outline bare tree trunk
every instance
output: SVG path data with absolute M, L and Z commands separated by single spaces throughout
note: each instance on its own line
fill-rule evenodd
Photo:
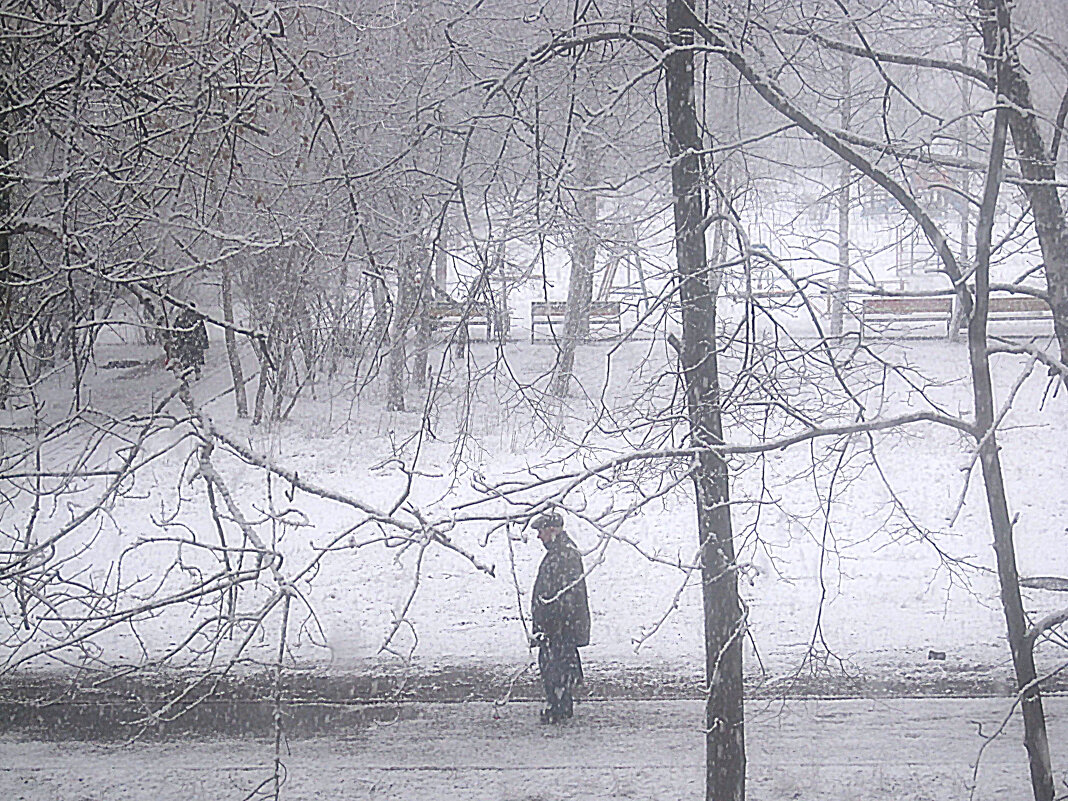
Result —
M 289 344 L 280 359 L 280 363 L 275 374 L 271 407 L 270 420 L 276 422 L 282 420 L 282 409 L 286 384 L 289 379 L 289 373 L 293 366 L 293 346 Z
M 447 293 L 448 265 L 448 228 L 444 223 L 440 229 L 439 236 L 434 249 L 434 284 L 437 290 L 443 293 Z
M 1008 128 L 1015 113 L 1002 104 L 996 111 L 989 168 L 976 233 L 975 301 L 968 329 L 968 337 L 980 461 L 992 527 L 1002 604 L 1020 699 L 1034 801 L 1053 801 L 1054 783 L 1043 707 L 1021 594 L 1015 555 L 1013 529 L 1004 482 L 995 427 L 995 404 L 990 368 L 987 335 L 991 241 Z M 991 15 L 983 24 L 984 46 L 999 88 L 1015 81 L 1010 52 L 1010 26 L 1008 9 L 1001 0 L 983 0 L 983 6 Z
M 0 232 L 0 338 L 6 343 L 0 357 L 0 408 L 5 408 L 9 384 L 9 367 L 13 362 L 14 351 L 16 344 L 14 337 L 7 333 L 15 328 L 12 316 L 10 244 L 9 235 L 5 230 Z M 10 210 L 10 183 L 5 179 L 0 178 L 0 221 L 7 221 Z M 10 164 L 7 131 L 2 121 L 0 126 L 0 164 Z M 2 96 L 6 106 L 7 96 L 5 92 Z
M 373 333 L 373 345 L 375 349 L 375 359 L 380 358 L 382 350 L 387 346 L 390 320 L 390 303 L 388 289 L 383 278 L 379 276 L 370 277 L 372 291 L 373 315 L 372 329 Z
M 1029 201 L 1044 262 L 1049 304 L 1053 313 L 1055 334 L 1059 344 L 1061 362 L 1068 361 L 1068 224 L 1057 186 L 1056 157 L 1045 144 L 1039 125 L 1039 116 L 1035 113 L 1027 75 L 1015 52 L 1008 52 L 1000 61 L 987 63 L 1001 68 L 1005 79 L 999 83 L 1001 93 L 1011 102 L 1008 123 L 1014 148 L 1019 158 L 1020 169 L 1026 181 L 1022 187 Z M 1010 39 L 1012 30 L 1008 7 L 1004 0 L 980 0 L 984 54 L 987 59 L 999 51 L 999 39 Z M 1004 21 L 999 23 L 999 15 Z
M 597 220 L 597 196 L 591 189 L 594 178 L 592 147 L 587 133 L 579 137 L 578 172 L 577 179 L 582 188 L 576 190 L 576 213 L 575 228 L 571 252 L 571 266 L 562 337 L 558 342 L 558 350 L 552 385 L 553 395 L 565 398 L 570 388 L 576 349 L 579 343 L 588 340 L 590 332 L 590 321 L 597 242 L 596 226 Z
M 776 84 L 757 72 L 739 51 L 730 47 L 709 27 L 695 22 L 706 42 L 722 47 L 724 56 L 766 102 L 783 113 L 822 144 L 886 190 L 918 224 L 939 257 L 961 300 L 969 319 L 969 351 L 979 455 L 993 533 L 1002 603 L 1021 701 L 1033 792 L 1036 801 L 1053 801 L 1052 773 L 1044 716 L 1025 615 L 1020 596 L 1012 530 L 996 438 L 993 391 L 987 345 L 990 245 L 1007 132 L 1015 118 L 1019 122 L 1021 102 L 999 103 L 996 113 L 990 160 L 976 240 L 976 295 L 974 304 L 946 237 L 907 190 L 796 106 Z M 1013 100 L 1012 91 L 1020 85 L 1019 67 L 1009 53 L 1011 28 L 1005 0 L 980 0 L 980 6 L 987 16 L 983 21 L 984 54 L 996 74 L 995 95 Z M 669 9 L 674 5 L 684 6 L 684 0 L 669 0 Z M 1036 208 L 1036 227 L 1041 229 Z M 672 107 L 669 99 L 669 121 Z
M 405 412 L 406 366 L 406 338 L 411 316 L 410 310 L 412 291 L 411 283 L 408 273 L 410 265 L 401 264 L 398 270 L 398 284 L 396 300 L 389 332 L 387 371 L 387 392 L 386 407 L 388 411 Z
M 10 243 L 9 234 L 6 229 L 0 232 L 0 316 L 0 322 L 7 323 L 10 319 L 11 304 L 10 287 Z M 0 178 L 0 220 L 4 221 L 5 227 L 10 210 L 10 184 L 6 178 Z M 10 164 L 10 158 L 7 132 L 0 121 L 0 164 Z M 0 95 L 6 101 L 6 95 Z
M 511 325 L 511 320 L 509 302 L 509 289 L 507 251 L 507 239 L 502 239 L 498 246 L 492 267 L 491 275 L 497 275 L 498 291 L 496 295 L 491 294 L 495 311 L 493 323 L 498 343 L 503 346 L 509 340 Z
M 838 269 L 832 303 L 830 329 L 831 335 L 838 336 L 843 332 L 845 312 L 848 301 L 850 274 L 849 240 L 850 234 L 850 182 L 851 170 L 849 162 L 842 160 L 838 196 Z M 842 97 L 840 103 L 840 125 L 843 130 L 848 130 L 851 119 L 850 93 L 851 87 L 849 63 L 845 63 L 842 68 Z
M 420 279 L 413 293 L 413 299 L 416 331 L 415 335 L 413 369 L 415 386 L 424 387 L 427 383 L 428 357 L 432 320 L 430 314 L 432 296 L 431 280 L 433 265 L 429 252 L 419 248 L 413 269 Z
M 959 296 L 955 294 L 952 299 L 951 314 L 947 334 L 948 342 L 959 343 L 961 330 L 965 323 L 964 312 Z M 962 264 L 967 262 L 969 258 L 968 238 L 970 234 L 970 211 L 966 203 L 961 216 L 961 248 L 960 259 Z M 967 178 L 965 178 L 964 192 L 968 192 Z
M 971 103 L 971 84 L 965 80 L 962 86 L 960 131 L 958 137 L 957 150 L 959 158 L 966 159 L 969 153 L 969 131 Z M 948 342 L 959 343 L 961 330 L 965 323 L 963 309 L 959 296 L 955 294 L 952 300 L 951 316 L 947 333 Z M 966 201 L 961 203 L 960 226 L 960 238 L 961 242 L 960 261 L 963 265 L 969 261 L 970 219 L 970 203 Z M 961 39 L 961 63 L 967 63 L 969 48 L 969 38 L 967 32 Z M 963 172 L 961 178 L 962 184 L 960 188 L 965 197 L 970 197 L 970 173 Z
M 597 224 L 598 200 L 593 188 L 597 171 L 594 163 L 593 144 L 589 134 L 584 132 L 579 139 L 579 187 L 576 191 L 576 206 L 577 226 L 572 257 L 573 265 L 572 269 L 573 279 L 575 270 L 579 270 L 579 279 L 575 284 L 575 306 L 569 304 L 568 311 L 577 317 L 575 328 L 577 337 L 584 341 L 590 337 L 590 308 L 592 300 L 593 278 L 595 272 L 598 238 Z
M 336 374 L 340 355 L 347 352 L 352 340 L 352 322 L 347 319 L 347 309 L 349 293 L 349 267 L 347 258 L 342 258 L 340 266 L 340 273 L 335 303 L 329 332 L 325 332 L 333 341 L 328 356 L 327 373 L 331 378 Z
M 244 418 L 248 416 L 248 405 L 242 366 L 235 333 L 231 328 L 227 327 L 224 333 L 226 347 L 233 380 L 236 410 L 237 417 Z M 232 325 L 234 321 L 231 278 L 228 269 L 224 266 L 220 273 L 222 310 L 225 322 Z
M 5 230 L 0 232 L 0 339 L 5 343 L 0 353 L 0 408 L 5 408 L 8 396 L 11 391 L 12 370 L 15 364 L 20 338 L 15 336 L 17 325 L 15 318 L 16 302 L 12 295 L 13 280 L 11 260 L 11 249 L 10 234 Z M 6 227 L 10 213 L 12 185 L 8 180 L 0 178 L 0 223 Z M 0 164 L 10 164 L 10 157 L 6 120 L 2 120 L 0 127 Z M 7 106 L 7 93 L 1 96 Z M 33 359 L 33 363 L 36 370 L 37 360 Z
M 568 394 L 573 373 L 576 349 L 579 342 L 588 337 L 589 325 L 589 311 L 592 298 L 592 273 L 588 268 L 588 264 L 573 256 L 562 335 L 558 341 L 558 349 L 552 384 L 552 393 L 557 397 L 564 397 Z
M 715 330 L 715 294 L 706 254 L 703 219 L 705 212 L 704 182 L 699 154 L 702 146 L 696 117 L 692 41 L 692 13 L 686 0 L 667 0 L 667 28 L 674 50 L 665 61 L 669 150 L 671 160 L 676 249 L 682 306 L 681 358 L 692 444 L 701 448 L 723 443 Z M 706 798 L 710 801 L 743 801 L 745 794 L 745 761 L 741 639 L 745 624 L 738 595 L 733 537 L 728 499 L 728 472 L 726 462 L 711 450 L 699 455 L 694 479 L 701 554 L 706 662 Z
M 252 421 L 252 425 L 258 425 L 262 422 L 263 416 L 263 411 L 267 386 L 269 382 L 268 368 L 265 362 L 261 361 L 261 370 L 255 397 Z

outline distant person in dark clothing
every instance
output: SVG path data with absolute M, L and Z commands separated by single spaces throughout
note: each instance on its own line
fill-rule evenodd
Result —
M 548 706 L 541 712 L 541 720 L 546 723 L 555 723 L 573 716 L 573 688 L 584 680 L 578 648 L 589 644 L 590 618 L 582 559 L 577 547 L 564 531 L 562 516 L 556 512 L 548 512 L 535 518 L 531 523 L 546 550 L 534 584 L 531 605 L 533 634 L 531 644 L 539 649 L 538 663 Z
M 171 337 L 170 357 L 174 359 L 180 372 L 193 368 L 196 379 L 201 377 L 203 367 L 205 363 L 205 354 L 208 348 L 208 339 L 204 318 L 196 309 L 195 304 L 191 304 L 189 308 L 183 308 L 176 317 Z

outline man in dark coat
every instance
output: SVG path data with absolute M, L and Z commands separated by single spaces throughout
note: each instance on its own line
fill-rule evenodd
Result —
M 556 512 L 549 512 L 536 517 L 532 524 L 546 550 L 534 584 L 531 604 L 533 636 L 531 645 L 539 648 L 539 667 L 548 706 L 541 714 L 541 721 L 554 723 L 573 717 L 573 688 L 584 680 L 578 648 L 589 644 L 590 618 L 582 558 L 576 546 L 564 531 L 562 516 Z
M 208 341 L 204 317 L 195 309 L 195 304 L 191 304 L 191 308 L 183 308 L 175 319 L 173 338 L 173 344 L 174 356 L 180 369 L 184 370 L 192 367 L 195 372 L 195 378 L 200 379 L 205 360 L 205 353 L 208 348 Z

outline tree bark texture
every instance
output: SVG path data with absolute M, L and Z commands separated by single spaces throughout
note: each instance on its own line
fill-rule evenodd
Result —
M 1016 113 L 1003 104 L 996 109 L 990 163 L 976 230 L 975 302 L 969 323 L 968 336 L 980 460 L 992 528 L 1002 604 L 1020 699 L 1034 801 L 1053 801 L 1054 785 L 1044 713 L 1022 599 L 1014 545 L 1013 527 L 1001 465 L 995 426 L 996 413 L 987 342 L 987 328 L 991 242 L 1007 132 Z M 1010 58 L 1010 25 L 1007 7 L 999 0 L 987 3 L 992 16 L 984 22 L 984 48 L 993 65 L 998 101 L 1004 97 L 1001 87 L 1014 85 L 1018 82 Z
M 447 293 L 448 289 L 448 229 L 444 224 L 441 228 L 438 239 L 435 244 L 434 249 L 434 286 L 442 293 Z
M 379 274 L 370 276 L 373 309 L 372 334 L 373 360 L 377 362 L 383 355 L 383 351 L 388 345 L 389 334 L 392 306 L 388 288 L 384 278 Z
M 9 233 L 5 230 L 0 232 L 0 315 L 0 319 L 6 327 L 10 320 L 11 305 L 10 248 Z M 8 217 L 10 213 L 10 184 L 6 179 L 0 178 L 0 220 L 6 228 L 8 224 Z M 3 119 L 0 115 L 0 164 L 6 165 L 10 163 L 8 139 L 7 133 L 3 125 Z M 5 101 L 6 97 L 0 95 Z
M 571 248 L 571 267 L 562 336 L 558 341 L 558 352 L 553 380 L 553 394 L 560 398 L 566 396 L 570 386 L 577 346 L 588 339 L 590 334 L 590 314 L 597 247 L 597 197 L 592 188 L 594 173 L 592 145 L 589 135 L 584 132 L 578 137 L 575 201 L 575 215 Z
M 270 375 L 268 365 L 265 359 L 261 357 L 260 362 L 260 375 L 255 396 L 252 420 L 252 425 L 259 425 L 262 421 L 267 387 L 270 381 Z
M 572 279 L 574 283 L 574 304 L 571 303 L 571 286 L 569 292 L 568 314 L 576 316 L 574 327 L 578 341 L 588 340 L 590 333 L 590 309 L 593 297 L 593 280 L 596 267 L 598 236 L 597 228 L 598 200 L 594 187 L 597 170 L 596 164 L 595 145 L 589 132 L 584 130 L 578 137 L 578 161 L 576 173 L 575 206 L 575 229 L 572 247 Z M 574 281 L 576 269 L 579 273 L 578 280 Z
M 5 408 L 9 387 L 9 373 L 14 362 L 16 343 L 12 334 L 16 326 L 13 317 L 10 235 L 5 231 L 0 232 L 0 337 L 6 343 L 0 351 L 0 408 Z M 0 225 L 7 226 L 10 213 L 10 200 L 11 184 L 5 179 L 0 178 Z M 10 164 L 10 159 L 6 120 L 0 115 L 0 164 Z M 5 93 L 0 97 L 6 106 L 7 97 Z
M 1056 162 L 1044 141 L 1032 100 L 1029 80 L 1013 46 L 1002 47 L 1003 40 L 1007 46 L 1012 30 L 1008 7 L 1004 0 L 980 0 L 984 54 L 989 68 L 1000 72 L 999 91 L 1009 102 L 1009 129 L 1021 172 L 1026 181 L 1022 187 L 1029 202 L 1044 263 L 1049 304 L 1053 313 L 1055 334 L 1058 341 L 1061 361 L 1068 361 L 1068 225 L 1056 182 Z
M 592 294 L 592 273 L 586 264 L 573 258 L 569 282 L 568 295 L 562 333 L 557 342 L 558 351 L 553 378 L 553 394 L 558 397 L 564 397 L 568 394 L 573 374 L 575 356 L 578 344 L 589 336 L 589 313 Z
M 237 418 L 244 418 L 248 416 L 248 405 L 242 366 L 239 352 L 234 331 L 228 327 L 224 333 L 226 347 L 233 380 Z M 225 322 L 232 325 L 234 320 L 232 293 L 232 283 L 228 270 L 224 267 L 220 273 L 222 310 Z
M 976 246 L 976 294 L 973 300 L 947 238 L 910 192 L 872 162 L 860 155 L 790 100 L 785 92 L 750 65 L 741 52 L 727 45 L 710 27 L 696 23 L 704 40 L 723 49 L 723 54 L 760 96 L 827 148 L 888 192 L 918 224 L 939 257 L 956 290 L 969 324 L 969 353 L 976 410 L 976 428 L 980 435 L 979 452 L 994 540 L 1002 599 L 1018 686 L 1021 690 L 1025 735 L 1035 801 L 1050 801 L 1054 796 L 1041 698 L 1037 691 L 1033 658 L 1027 639 L 1026 620 L 1020 599 L 1011 524 L 994 427 L 994 402 L 986 337 L 991 232 L 996 204 L 1006 132 L 1020 115 L 1018 108 L 1003 102 L 996 116 L 994 139 Z M 997 57 L 1010 29 L 1004 0 L 980 0 L 981 8 L 988 11 L 988 19 L 984 21 L 984 43 L 991 48 L 992 63 L 1000 65 L 997 83 L 1006 86 L 1006 91 L 1018 91 L 1020 74 L 1015 62 Z M 1047 262 L 1047 274 L 1054 270 Z M 991 19 L 996 30 L 990 31 Z
M 506 344 L 509 338 L 511 324 L 509 302 L 509 288 L 507 254 L 507 240 L 502 238 L 497 247 L 490 268 L 491 280 L 495 275 L 498 288 L 496 292 L 493 291 L 493 279 L 486 284 L 489 293 L 490 307 L 493 311 L 492 316 L 492 326 L 498 344 L 502 346 Z
M 696 111 L 693 50 L 677 49 L 666 58 L 665 69 L 669 152 L 671 164 L 676 250 L 682 309 L 681 361 L 692 444 L 698 447 L 722 443 L 722 430 L 715 331 L 716 314 L 714 285 L 706 255 L 704 219 L 706 204 L 700 152 L 702 148 Z M 745 757 L 741 644 L 744 624 L 734 567 L 735 557 L 728 498 L 728 469 L 724 460 L 710 451 L 700 455 L 694 478 L 701 556 L 707 687 L 706 712 L 706 798 L 710 801 L 743 801 L 745 794 Z M 680 49 L 692 43 L 692 13 L 686 0 L 667 0 L 667 26 L 672 45 Z
M 413 313 L 415 317 L 415 334 L 413 368 L 413 378 L 417 387 L 427 386 L 429 353 L 432 327 L 431 304 L 433 293 L 431 284 L 433 263 L 430 252 L 419 248 L 415 254 L 415 262 L 412 266 L 413 275 L 420 277 L 417 286 L 413 287 Z
M 411 311 L 413 291 L 412 283 L 408 272 L 411 265 L 403 264 L 398 271 L 397 294 L 389 329 L 389 346 L 387 365 L 387 396 L 386 405 L 387 411 L 401 412 L 405 411 L 406 371 L 407 367 L 406 362 L 407 355 L 406 342 L 408 330 L 411 320 Z

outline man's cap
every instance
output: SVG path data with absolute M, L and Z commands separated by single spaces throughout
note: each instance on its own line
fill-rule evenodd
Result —
M 558 512 L 546 512 L 535 517 L 531 523 L 531 527 L 539 531 L 548 528 L 563 528 L 563 518 Z

